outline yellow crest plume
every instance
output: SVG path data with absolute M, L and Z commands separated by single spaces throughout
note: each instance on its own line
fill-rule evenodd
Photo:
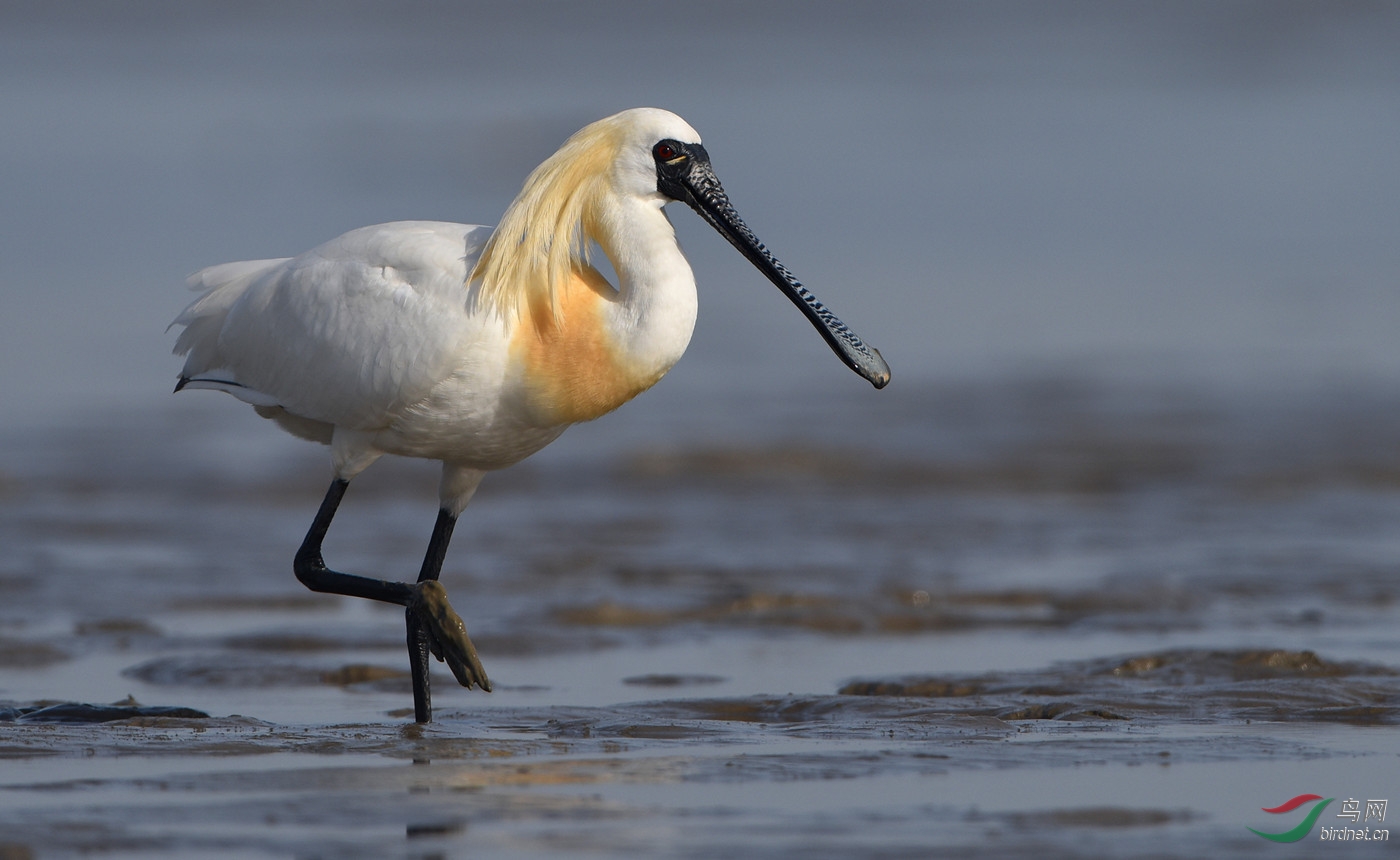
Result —
M 503 216 L 476 263 L 470 279 L 480 281 L 479 299 L 485 306 L 502 313 L 519 313 L 528 308 L 538 322 L 547 318 L 559 322 L 559 295 L 574 269 L 586 264 L 590 242 L 597 240 L 601 211 L 608 187 L 608 172 L 621 147 L 623 127 L 617 117 L 609 117 L 584 126 L 529 175 L 521 191 Z

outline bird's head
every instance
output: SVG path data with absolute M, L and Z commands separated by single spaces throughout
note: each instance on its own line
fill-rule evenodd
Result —
M 845 364 L 880 389 L 890 381 L 890 368 L 875 348 L 868 346 L 806 289 L 748 228 L 729 201 L 697 132 L 675 113 L 653 108 L 636 108 L 599 120 L 578 131 L 529 177 L 522 192 L 506 214 L 478 264 L 478 271 L 503 284 L 541 282 L 548 291 L 580 256 L 588 240 L 599 238 L 609 201 L 621 196 L 652 201 L 659 207 L 673 201 L 684 202 L 732 244 L 803 312 Z M 510 248 L 531 248 L 533 253 L 510 254 L 509 265 L 535 266 L 539 271 L 508 271 L 492 260 L 504 240 Z

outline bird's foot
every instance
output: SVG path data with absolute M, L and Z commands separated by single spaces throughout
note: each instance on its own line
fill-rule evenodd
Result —
M 438 660 L 446 663 L 460 684 L 469 689 L 475 685 L 489 693 L 492 688 L 460 617 L 451 607 L 444 587 L 435 580 L 426 580 L 414 585 L 414 593 L 407 607 L 418 618 L 423 630 L 427 633 L 430 651 Z

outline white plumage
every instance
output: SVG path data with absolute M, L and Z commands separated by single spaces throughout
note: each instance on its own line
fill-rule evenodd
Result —
M 182 376 L 191 380 L 185 387 L 215 388 L 229 392 L 299 436 L 329 444 L 338 431 L 336 474 L 350 480 L 379 452 L 429 458 L 482 470 L 505 467 L 532 453 L 562 431 L 563 427 L 529 427 L 506 406 L 508 347 L 513 321 L 502 314 L 479 312 L 467 278 L 492 229 L 440 222 L 399 222 L 356 229 L 295 258 L 214 266 L 191 277 L 191 284 L 208 291 L 175 321 L 185 327 L 175 349 L 189 352 Z
M 609 412 L 658 381 L 685 351 L 696 319 L 695 281 L 661 207 L 673 200 L 684 200 L 732 242 L 799 306 L 847 364 L 881 388 L 889 378 L 887 365 L 799 285 L 738 219 L 718 183 L 697 133 L 674 113 L 637 108 L 586 126 L 533 173 L 497 228 L 428 221 L 397 222 L 356 229 L 296 257 L 224 264 L 204 269 L 189 280 L 202 294 L 173 323 L 183 327 L 174 351 L 187 356 L 178 388 L 223 389 L 290 432 L 331 446 L 336 480 L 297 557 L 296 574 L 309 588 L 399 603 L 409 608 L 409 632 L 421 645 L 413 662 L 418 720 L 430 719 L 425 654 L 444 652 L 462 684 L 490 687 L 462 626 L 435 582 L 452 527 L 486 472 L 512 465 L 552 441 L 570 424 Z M 384 453 L 442 461 L 441 512 L 417 586 L 327 571 L 320 557 L 321 541 L 348 482 Z M 610 285 L 586 259 L 594 244 L 609 258 L 619 283 Z

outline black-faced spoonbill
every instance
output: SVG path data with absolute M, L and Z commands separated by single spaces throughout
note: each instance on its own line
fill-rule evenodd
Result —
M 176 390 L 203 388 L 228 392 L 294 435 L 330 445 L 335 477 L 294 560 L 295 576 L 311 590 L 405 605 L 416 721 L 430 722 L 429 652 L 446 662 L 462 686 L 492 689 L 464 627 L 437 580 L 455 523 L 486 472 L 512 465 L 547 445 L 572 424 L 601 417 L 656 383 L 681 356 L 691 338 L 697 307 L 695 280 L 662 207 L 683 201 L 723 235 L 800 308 L 843 361 L 879 389 L 891 379 L 887 363 L 816 300 L 755 237 L 731 206 L 696 132 L 678 116 L 659 109 L 633 109 L 586 125 L 534 171 L 496 228 L 437 222 L 398 222 L 356 229 L 295 258 L 228 263 L 201 270 L 189 282 L 203 293 L 172 323 L 183 326 L 174 351 L 187 357 Z M 326 567 L 320 547 L 350 481 L 384 453 L 442 461 L 440 508 L 416 584 L 339 573 Z M 590 246 L 599 246 L 618 276 L 616 287 L 586 261 Z

